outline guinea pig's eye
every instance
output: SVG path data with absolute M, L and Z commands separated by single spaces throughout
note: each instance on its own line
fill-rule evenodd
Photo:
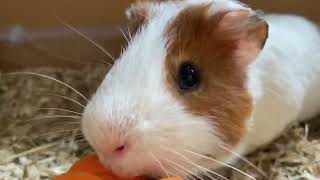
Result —
M 180 89 L 184 91 L 192 91 L 198 88 L 200 80 L 200 76 L 198 71 L 194 65 L 190 63 L 183 63 L 180 67 L 178 73 L 178 81 Z

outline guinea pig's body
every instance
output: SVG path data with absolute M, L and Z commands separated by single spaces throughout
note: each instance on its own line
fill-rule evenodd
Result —
M 320 112 L 320 34 L 316 25 L 313 24 L 302 17 L 282 15 L 271 15 L 265 17 L 269 25 L 269 37 L 264 48 L 254 64 L 252 64 L 251 69 L 249 85 L 251 92 L 254 96 L 255 105 L 251 122 L 250 130 L 242 146 L 246 151 L 253 150 L 261 145 L 269 142 L 279 135 L 288 125 L 299 120 L 306 120 L 316 115 Z
M 315 25 L 300 17 L 275 15 L 262 17 L 254 11 L 238 2 L 229 0 L 186 0 L 156 3 L 148 2 L 141 2 L 134 5 L 127 14 L 137 31 L 127 48 L 116 62 L 87 106 L 82 119 L 82 129 L 85 136 L 97 153 L 102 163 L 110 168 L 119 176 L 151 175 L 156 177 L 181 176 L 188 178 L 222 166 L 235 160 L 234 153 L 245 154 L 271 141 L 293 122 L 307 119 L 317 114 L 320 109 L 320 35 Z

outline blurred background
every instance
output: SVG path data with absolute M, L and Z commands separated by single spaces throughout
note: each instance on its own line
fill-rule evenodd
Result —
M 117 57 L 124 42 L 123 36 L 120 30 L 126 31 L 124 11 L 134 0 L 67 0 L 58 0 L 54 1 L 44 0 L 30 0 L 26 1 L 14 0 L 1 0 L 0 13 L 0 71 L 8 71 L 23 68 L 42 66 L 65 66 L 78 68 L 89 62 L 94 63 L 106 58 L 104 54 L 99 49 L 64 25 L 54 15 L 59 17 L 64 21 L 71 25 L 84 34 L 97 42 L 110 52 L 113 56 Z M 247 3 L 254 8 L 262 10 L 267 13 L 286 13 L 303 15 L 316 22 L 320 22 L 320 14 L 317 9 L 320 5 L 320 0 L 310 0 L 306 1 L 296 0 L 242 0 L 242 2 Z

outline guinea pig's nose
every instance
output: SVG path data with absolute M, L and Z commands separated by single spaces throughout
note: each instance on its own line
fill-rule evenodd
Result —
M 125 150 L 125 145 L 120 145 L 122 146 L 118 146 L 115 150 L 115 152 L 121 152 Z
M 117 148 L 114 148 L 113 153 L 117 155 L 120 155 L 125 153 L 126 150 L 127 152 L 127 146 L 124 144 L 120 145 L 115 147 Z

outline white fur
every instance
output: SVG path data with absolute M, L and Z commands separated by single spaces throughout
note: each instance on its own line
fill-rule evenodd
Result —
M 166 39 L 164 32 L 169 23 L 183 8 L 196 4 L 214 2 L 211 10 L 212 14 L 228 9 L 232 10 L 246 8 L 237 2 L 226 0 L 188 0 L 182 3 L 165 3 L 152 6 L 149 12 L 149 23 L 143 26 L 106 77 L 85 110 L 82 122 L 83 133 L 96 151 L 105 166 L 109 166 L 117 174 L 123 176 L 132 176 L 144 174 L 149 174 L 157 176 L 165 176 L 167 172 L 174 176 L 185 176 L 190 173 L 180 168 L 183 167 L 198 174 L 201 170 L 195 167 L 193 163 L 209 168 L 216 168 L 218 164 L 186 151 L 191 150 L 200 154 L 209 154 L 215 151 L 224 144 L 217 133 L 214 124 L 210 124 L 206 117 L 194 116 L 184 110 L 184 106 L 173 97 L 166 87 L 164 77 L 164 63 L 166 55 Z M 311 117 L 320 109 L 320 54 L 320 36 L 314 26 L 301 18 L 289 16 L 274 16 L 266 17 L 270 27 L 270 36 L 267 42 L 265 49 L 256 61 L 250 68 L 248 85 L 255 102 L 255 106 L 253 116 L 248 124 L 251 131 L 239 147 L 239 153 L 246 153 L 271 140 L 278 136 L 287 125 L 296 120 Z M 113 153 L 114 148 L 123 144 L 128 145 L 128 151 L 120 156 Z M 181 166 L 173 165 L 171 161 Z
M 264 49 L 259 57 L 251 67 L 249 86 L 253 95 L 255 96 L 255 105 L 254 114 L 251 121 L 251 130 L 242 146 L 245 152 L 251 151 L 264 144 L 268 143 L 280 134 L 289 124 L 298 120 L 305 120 L 314 116 L 320 112 L 320 33 L 315 25 L 301 17 L 286 15 L 271 15 L 266 17 L 269 27 L 269 38 Z

